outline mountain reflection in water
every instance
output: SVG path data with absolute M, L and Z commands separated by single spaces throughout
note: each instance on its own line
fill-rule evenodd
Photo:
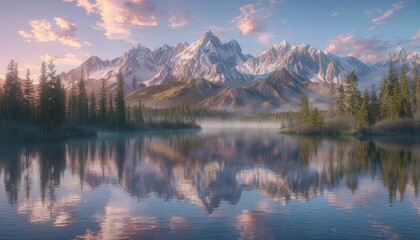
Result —
M 337 208 L 348 214 L 354 210 L 367 209 L 374 215 L 376 207 L 381 209 L 401 203 L 407 204 L 416 222 L 420 221 L 420 202 L 417 197 L 420 177 L 420 143 L 413 141 L 395 143 L 384 141 L 361 141 L 354 139 L 331 139 L 282 136 L 268 131 L 226 131 L 216 132 L 181 132 L 122 136 L 106 135 L 94 140 L 73 141 L 63 144 L 51 144 L 35 145 L 0 150 L 0 178 L 4 184 L 0 189 L 0 210 L 5 213 L 0 220 L 10 232 L 0 232 L 0 238 L 27 238 L 24 233 L 13 233 L 17 227 L 10 221 L 19 221 L 23 225 L 28 224 L 34 229 L 42 228 L 51 235 L 30 235 L 35 238 L 91 238 L 108 239 L 131 238 L 196 238 L 193 230 L 212 226 L 214 218 L 218 220 L 219 233 L 213 232 L 213 237 L 219 234 L 228 238 L 261 239 L 274 239 L 279 233 L 286 230 L 272 221 L 276 214 L 287 215 L 290 208 L 296 208 L 299 202 L 312 203 L 311 210 L 318 212 L 317 202 L 325 199 L 330 212 Z M 395 233 L 395 226 L 389 226 L 378 220 L 368 220 L 370 224 L 361 238 L 378 237 L 394 238 L 415 233 L 415 229 Z M 336 230 L 319 233 L 319 237 L 338 237 Z M 289 229 L 289 238 L 298 237 L 301 232 L 297 229 Z M 222 219 L 234 212 L 230 218 Z

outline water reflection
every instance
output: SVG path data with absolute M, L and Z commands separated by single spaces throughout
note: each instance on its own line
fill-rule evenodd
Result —
M 237 237 L 247 239 L 275 239 L 267 223 L 270 214 L 269 205 L 272 201 L 284 206 L 291 201 L 309 201 L 317 196 L 324 196 L 329 205 L 351 211 L 358 205 L 375 208 L 375 203 L 385 192 L 388 205 L 404 200 L 406 195 L 415 196 L 409 200 L 413 209 L 420 214 L 420 204 L 416 198 L 418 194 L 420 170 L 420 145 L 414 141 L 398 144 L 381 141 L 360 141 L 353 139 L 328 139 L 282 136 L 266 133 L 225 133 L 211 134 L 192 132 L 183 133 L 118 137 L 105 137 L 95 140 L 70 142 L 65 144 L 43 145 L 4 150 L 0 151 L 0 172 L 9 205 L 15 206 L 17 214 L 27 214 L 29 223 L 41 223 L 50 222 L 57 227 L 65 227 L 75 223 L 80 216 L 81 206 L 92 198 L 87 195 L 101 192 L 101 186 L 113 186 L 124 191 L 141 203 L 153 198 L 191 203 L 201 208 L 204 214 L 212 215 L 222 204 L 238 205 L 245 191 L 255 191 L 267 198 L 270 202 L 261 202 L 256 210 L 244 209 L 237 213 L 232 227 L 238 230 Z M 156 215 L 135 213 L 129 206 L 122 206 L 115 202 L 105 202 L 102 211 L 92 213 L 89 220 L 100 224 L 78 234 L 79 239 L 105 238 L 116 239 L 139 236 L 155 236 L 165 231 L 181 237 L 188 236 L 188 230 L 193 227 L 191 221 L 184 216 L 170 215 L 164 224 Z M 376 222 L 378 228 L 383 225 Z

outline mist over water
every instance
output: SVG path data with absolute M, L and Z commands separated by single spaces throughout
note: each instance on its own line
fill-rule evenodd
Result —
M 97 139 L 71 141 L 64 143 L 28 145 L 11 149 L 0 146 L 0 239 L 120 239 L 308 239 L 312 238 L 329 239 L 368 239 L 377 238 L 402 239 L 417 239 L 420 222 L 420 200 L 418 196 L 420 177 L 420 142 L 415 140 L 394 141 L 390 140 L 361 141 L 354 139 L 340 139 L 295 137 L 278 134 L 278 124 L 273 122 L 251 123 L 232 121 L 200 122 L 203 128 L 199 131 L 164 131 L 144 133 L 103 134 Z
M 200 120 L 196 122 L 203 128 L 201 129 L 205 130 L 216 131 L 222 129 L 234 129 L 238 130 L 245 129 L 257 130 L 257 131 L 262 129 L 279 130 L 283 124 L 279 121 L 252 121 L 230 120 Z

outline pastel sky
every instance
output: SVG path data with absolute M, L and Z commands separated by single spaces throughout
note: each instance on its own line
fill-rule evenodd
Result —
M 165 43 L 173 46 L 180 42 L 192 42 L 209 29 L 224 41 L 235 39 L 240 43 L 245 53 L 258 54 L 270 45 L 285 40 L 293 44 L 307 43 L 319 49 L 325 50 L 342 56 L 351 55 L 368 62 L 375 62 L 382 58 L 389 50 L 399 45 L 407 49 L 420 50 L 420 4 L 418 0 L 345 0 L 261 0 L 257 1 L 241 0 L 0 0 L 0 30 L 0 78 L 4 78 L 5 70 L 10 59 L 14 59 L 20 64 L 21 76 L 27 67 L 37 76 L 41 60 L 55 59 L 59 71 L 65 71 L 79 65 L 91 55 L 95 55 L 107 60 L 119 56 L 130 48 L 140 43 L 152 49 Z

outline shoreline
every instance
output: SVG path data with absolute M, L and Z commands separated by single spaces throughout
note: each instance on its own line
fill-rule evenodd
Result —
M 95 126 L 89 127 L 69 126 L 60 128 L 54 133 L 45 133 L 40 127 L 20 125 L 21 124 L 4 124 L 0 126 L 0 132 L 2 133 L 0 137 L 0 144 L 5 146 L 26 144 L 43 143 L 52 143 L 69 141 L 74 140 L 90 139 L 97 138 L 100 133 L 137 133 L 142 132 L 165 131 L 188 130 L 201 130 L 201 127 L 195 123 L 171 124 L 159 124 L 154 124 L 142 126 L 130 126 L 120 129 L 116 129 L 112 127 L 99 127 Z

